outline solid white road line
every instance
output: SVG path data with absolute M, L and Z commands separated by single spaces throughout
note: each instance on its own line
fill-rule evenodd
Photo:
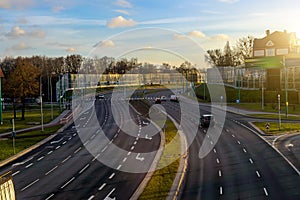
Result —
M 106 183 L 104 183 L 101 185 L 102 186 L 97 189 L 100 191 L 106 186 Z
M 46 176 L 55 170 L 58 166 L 53 167 L 52 169 L 45 173 L 45 177 Z
M 249 161 L 252 165 L 253 164 L 253 160 L 250 158 L 249 157 Z
M 63 189 L 75 179 L 75 177 L 72 177 L 71 179 L 62 186 L 61 185 L 60 189 Z
M 84 168 L 79 171 L 79 175 L 80 174 L 86 170 L 90 165 L 91 164 L 87 164 Z
M 71 155 L 68 156 L 68 157 L 64 159 L 61 163 L 63 163 L 67 161 L 67 160 L 71 158 Z
M 111 198 L 110 196 L 115 190 L 115 189 L 114 187 L 110 193 L 109 191 L 109 193 L 105 198 L 105 200 L 108 199 L 114 199 L 116 198 Z
M 16 171 L 16 172 L 11 175 L 14 176 L 20 173 L 20 171 Z
M 45 200 L 47 200 L 51 199 L 54 195 L 55 194 L 52 194 L 48 196 Z
M 39 179 L 36 179 L 36 180 L 32 182 L 20 190 L 23 191 L 30 187 L 39 181 Z
M 27 168 L 28 168 L 32 166 L 34 164 L 32 163 L 31 163 L 26 166 L 24 167 Z
M 93 195 L 91 196 L 90 196 L 88 200 L 90 200 L 94 199 L 95 196 Z
M 223 193 L 223 189 L 221 185 L 219 189 L 220 195 L 224 194 Z
M 43 159 L 44 157 L 45 156 L 42 156 L 36 160 L 39 161 Z
M 94 162 L 100 155 L 100 153 L 98 154 L 93 158 L 92 162 Z
M 80 151 L 82 147 L 79 147 L 78 149 L 74 151 L 74 154 L 78 153 Z
M 259 179 L 261 176 L 260 174 L 257 170 L 256 173 Z
M 107 145 L 100 151 L 103 152 L 109 147 Z
M 112 179 L 115 175 L 115 173 L 112 173 L 109 177 L 109 179 Z

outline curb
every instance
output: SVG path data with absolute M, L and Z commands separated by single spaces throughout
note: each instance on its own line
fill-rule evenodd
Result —
M 187 169 L 188 155 L 187 141 L 185 136 L 183 132 L 180 129 L 178 124 L 175 120 L 174 118 L 167 114 L 167 115 L 171 120 L 177 128 L 182 142 L 181 143 L 181 151 L 180 164 L 179 164 L 176 176 L 174 180 L 168 196 L 166 199 L 169 200 L 174 200 L 179 199 L 182 193 L 182 184 L 184 180 L 186 173 Z

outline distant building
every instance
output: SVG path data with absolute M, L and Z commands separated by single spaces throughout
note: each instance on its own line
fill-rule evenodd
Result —
M 266 73 L 265 81 L 267 82 L 265 87 L 269 90 L 280 90 L 285 89 L 285 77 L 287 82 L 286 89 L 291 90 L 300 90 L 300 47 L 295 33 L 288 33 L 285 29 L 283 32 L 277 31 L 270 33 L 270 30 L 266 30 L 266 36 L 262 38 L 258 38 L 254 39 L 253 46 L 253 58 L 246 60 L 245 67 L 248 68 L 257 68 L 264 69 Z

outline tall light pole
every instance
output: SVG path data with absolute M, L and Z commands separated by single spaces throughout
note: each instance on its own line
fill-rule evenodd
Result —
M 262 111 L 264 111 L 264 87 L 263 80 L 263 76 L 261 73 L 261 84 L 262 90 L 261 88 L 262 92 L 261 95 L 262 95 L 261 99 L 262 97 L 262 106 L 261 104 L 262 108 Z
M 281 119 L 280 106 L 280 94 L 277 95 L 278 99 L 278 127 L 280 131 L 281 128 Z
M 288 93 L 287 88 L 288 90 L 287 79 L 288 79 L 287 74 L 287 69 L 285 61 L 285 56 L 283 56 L 283 60 L 282 62 L 285 72 L 285 110 L 286 118 L 288 118 Z
M 41 103 L 40 108 L 41 122 L 41 131 L 44 132 L 43 117 L 43 107 L 42 92 L 42 76 L 40 76 L 40 105 Z
M 2 109 L 3 108 L 2 101 L 2 79 L 4 76 L 4 75 L 1 68 L 0 69 L 0 124 L 3 124 Z

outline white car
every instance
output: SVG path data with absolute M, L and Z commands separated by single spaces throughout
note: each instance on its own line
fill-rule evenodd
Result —
M 166 96 L 162 96 L 160 97 L 161 101 L 167 101 L 167 100 Z

